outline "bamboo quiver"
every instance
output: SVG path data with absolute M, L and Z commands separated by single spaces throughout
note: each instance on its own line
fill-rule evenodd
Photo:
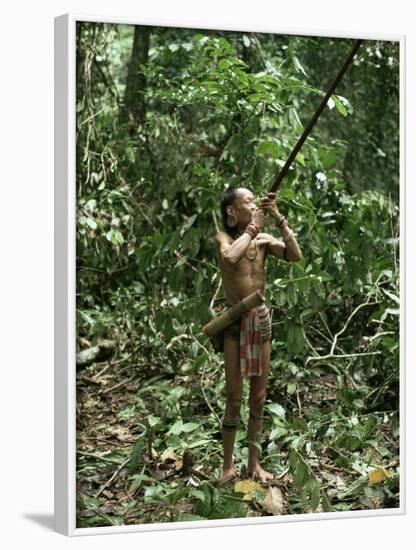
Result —
M 203 333 L 210 338 L 240 318 L 243 314 L 256 307 L 264 303 L 265 299 L 261 291 L 258 290 L 244 298 L 239 302 L 229 308 L 214 319 L 213 319 L 203 327 Z

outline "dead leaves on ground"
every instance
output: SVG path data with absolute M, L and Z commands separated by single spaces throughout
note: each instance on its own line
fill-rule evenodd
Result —
M 265 511 L 272 515 L 281 515 L 285 513 L 285 504 L 282 492 L 278 487 L 266 487 L 255 481 L 251 480 L 244 480 L 234 483 L 234 492 L 243 494 L 242 501 L 260 506 Z M 333 496 L 344 492 L 346 495 L 349 491 L 354 492 L 358 481 L 364 486 L 380 484 L 387 480 L 391 477 L 388 471 L 380 465 L 368 473 L 367 484 L 364 478 L 352 483 L 348 482 L 340 475 L 335 475 L 329 472 L 323 472 L 323 477 L 333 488 L 327 492 Z M 323 508 L 321 504 L 313 511 L 322 512 Z
M 177 471 L 181 470 L 183 465 L 183 461 L 182 458 L 176 455 L 173 448 L 171 447 L 167 447 L 160 457 L 161 461 L 165 464 L 169 464 L 173 465 L 174 469 Z
M 264 509 L 273 515 L 280 515 L 284 513 L 284 507 L 285 509 L 283 495 L 280 489 L 276 487 L 269 487 L 265 498 L 263 503 Z
M 277 487 L 264 487 L 258 482 L 250 480 L 243 480 L 235 483 L 234 488 L 234 492 L 243 493 L 243 501 L 257 502 L 264 510 L 272 515 L 280 515 L 284 513 L 284 501 L 282 491 Z

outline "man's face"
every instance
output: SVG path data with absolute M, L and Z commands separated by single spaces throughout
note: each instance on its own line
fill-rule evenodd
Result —
M 241 226 L 245 226 L 249 224 L 252 220 L 253 215 L 257 208 L 254 197 L 253 193 L 249 190 L 245 188 L 239 188 L 236 193 L 236 197 L 233 204 L 233 212 L 237 218 L 237 223 Z

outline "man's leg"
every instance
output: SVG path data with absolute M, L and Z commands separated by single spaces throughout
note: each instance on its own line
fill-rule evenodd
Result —
M 247 471 L 249 476 L 260 481 L 268 481 L 273 479 L 273 475 L 267 472 L 260 467 L 258 459 L 259 455 L 259 451 L 257 447 L 249 442 L 260 442 L 263 420 L 263 410 L 266 397 L 268 376 L 270 360 L 270 340 L 262 343 L 262 376 L 252 376 L 250 382 L 249 405 L 249 414 L 248 433 L 249 447 Z
M 226 337 L 224 339 L 224 356 L 225 370 L 226 392 L 226 403 L 225 412 L 223 420 L 222 433 L 224 456 L 223 474 L 216 484 L 222 485 L 235 478 L 236 474 L 233 461 L 233 452 L 235 437 L 235 433 L 239 422 L 243 384 L 240 370 L 239 347 L 239 341 Z

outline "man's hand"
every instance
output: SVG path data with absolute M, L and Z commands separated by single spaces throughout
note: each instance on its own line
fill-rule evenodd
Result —
M 267 246 L 273 243 L 276 239 L 274 238 L 270 235 L 263 233 L 265 234 L 262 234 L 256 238 L 257 244 L 259 246 Z
M 259 228 L 260 229 L 262 228 L 265 222 L 267 215 L 266 211 L 261 207 L 254 212 L 252 220 Z
M 286 247 L 284 243 L 271 235 L 263 233 L 255 239 L 259 247 L 265 247 L 267 253 L 279 258 L 283 258 Z
M 276 193 L 270 192 L 263 196 L 260 203 L 260 207 L 264 212 L 269 214 L 276 219 L 280 219 L 281 215 L 278 210 L 275 201 Z

